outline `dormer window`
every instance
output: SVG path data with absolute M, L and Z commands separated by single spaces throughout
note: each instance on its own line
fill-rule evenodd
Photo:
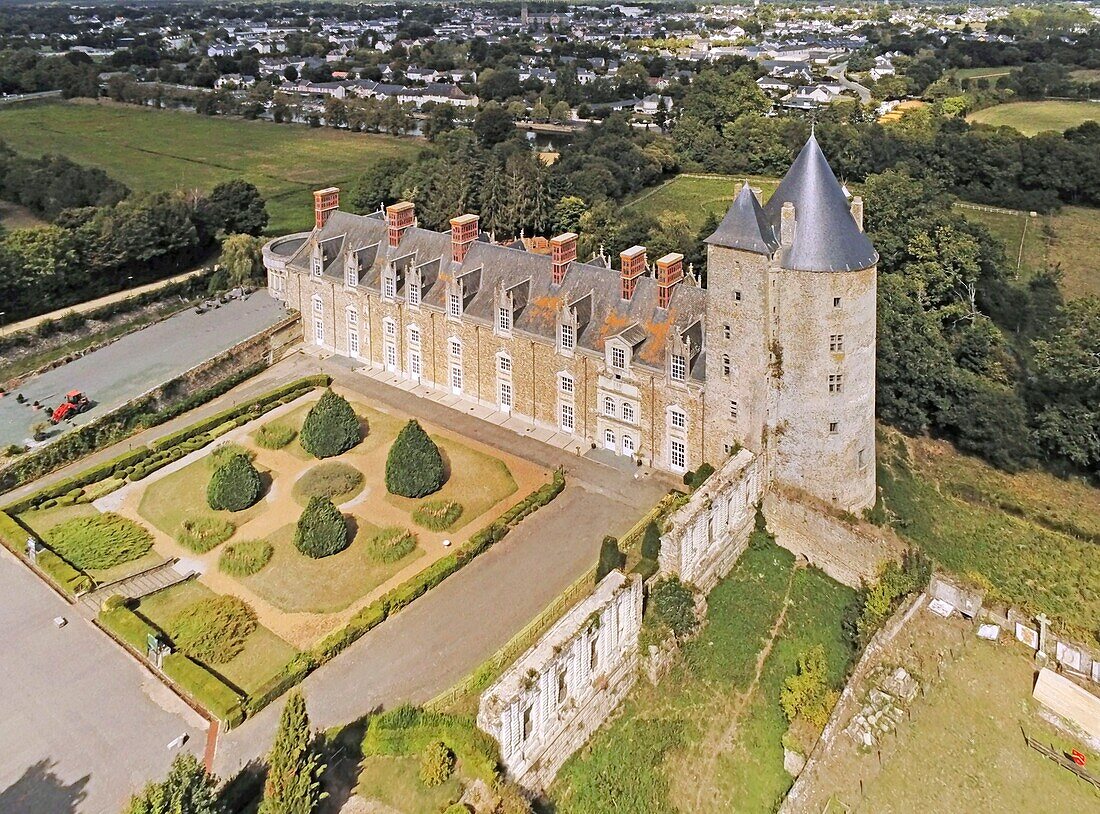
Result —
M 670 377 L 672 381 L 681 382 L 685 381 L 686 377 L 686 357 L 681 354 L 672 354 L 670 361 Z
M 498 308 L 498 330 L 503 333 L 510 333 L 512 328 L 512 313 L 510 308 L 506 306 L 502 306 Z
M 614 346 L 611 349 L 611 365 L 614 369 L 621 370 L 625 369 L 626 365 L 626 354 L 624 349 L 620 347 Z
M 311 276 L 316 278 L 321 276 L 323 268 L 323 261 L 320 249 L 319 249 L 312 254 L 311 267 Z
M 384 273 L 382 280 L 382 294 L 385 299 L 393 300 L 396 296 L 396 280 L 395 275 L 392 271 L 390 272 Z
M 449 293 L 448 304 L 448 315 L 453 318 L 459 318 L 462 314 L 462 299 L 460 293 L 456 292 Z
M 407 288 L 407 301 L 410 308 L 419 308 L 421 301 L 421 290 L 419 282 L 413 281 L 409 281 Z
M 560 327 L 560 346 L 563 351 L 572 351 L 575 347 L 575 329 L 573 325 L 569 324 L 562 324 Z
M 345 286 L 349 288 L 356 288 L 359 284 L 359 268 L 357 262 L 350 258 L 345 269 Z

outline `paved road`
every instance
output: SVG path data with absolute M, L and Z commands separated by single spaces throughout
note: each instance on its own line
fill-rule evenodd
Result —
M 0 711 L 0 811 L 4 814 L 117 814 L 127 797 L 150 779 L 164 776 L 175 753 L 166 745 L 182 733 L 190 737 L 185 748 L 201 756 L 205 743 L 205 722 L 73 610 L 4 549 L 0 548 Z M 58 630 L 51 621 L 61 614 L 70 620 L 67 626 Z
M 91 410 L 77 417 L 75 423 L 82 424 L 108 411 L 207 360 L 278 321 L 285 314 L 281 304 L 259 291 L 246 301 L 235 301 L 200 316 L 190 309 L 140 330 L 86 356 L 36 377 L 19 389 L 29 403 L 17 404 L 14 393 L 0 399 L 0 445 L 28 442 L 32 424 L 46 420 L 45 411 L 35 411 L 28 405 L 35 400 L 53 407 L 72 389 L 82 389 L 96 405 Z
M 871 93 L 869 89 L 849 79 L 846 75 L 847 61 L 845 61 L 829 68 L 826 74 L 847 89 L 857 94 L 861 104 L 867 104 L 871 99 Z

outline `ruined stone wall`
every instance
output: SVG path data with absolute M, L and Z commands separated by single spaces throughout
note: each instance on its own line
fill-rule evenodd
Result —
M 563 617 L 481 696 L 477 725 L 499 742 L 503 765 L 508 777 L 534 793 L 547 787 L 567 758 L 585 744 L 630 690 L 637 678 L 638 646 L 642 607 L 642 584 L 639 576 L 614 571 L 601 582 L 592 594 Z

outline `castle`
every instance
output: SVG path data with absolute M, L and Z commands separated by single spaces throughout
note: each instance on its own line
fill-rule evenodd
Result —
M 770 480 L 792 486 L 842 510 L 856 512 L 873 504 L 876 496 L 874 423 L 877 254 L 862 230 L 862 200 L 848 199 L 812 135 L 767 204 L 745 183 L 708 242 L 707 288 L 699 288 L 685 271 L 683 256 L 672 252 L 651 263 L 642 245 L 622 250 L 617 273 L 607 263 L 578 260 L 576 233 L 552 237 L 549 256 L 525 251 L 522 242 L 496 244 L 480 231 L 476 214 L 457 215 L 446 234 L 417 227 L 414 205 L 405 201 L 365 217 L 340 211 L 337 188 L 315 192 L 315 229 L 270 241 L 263 250 L 270 294 L 302 314 L 306 342 L 575 437 L 579 445 L 593 445 L 678 474 L 708 462 L 716 466 L 742 448 L 761 458 Z

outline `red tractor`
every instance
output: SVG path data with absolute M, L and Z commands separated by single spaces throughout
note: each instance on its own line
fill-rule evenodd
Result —
M 65 401 L 53 410 L 50 416 L 51 423 L 55 425 L 84 411 L 91 406 L 87 397 L 80 390 L 72 390 L 66 396 Z

